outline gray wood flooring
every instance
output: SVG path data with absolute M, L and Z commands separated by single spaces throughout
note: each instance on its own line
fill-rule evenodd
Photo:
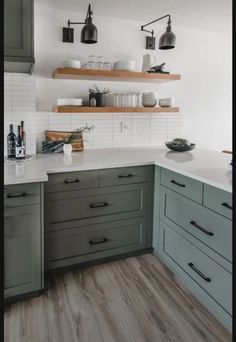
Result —
M 5 342 L 127 342 L 201 342 L 205 341 L 218 342 L 224 342 L 231 341 L 231 334 L 186 290 L 177 283 L 171 273 L 159 260 L 155 255 L 148 254 L 141 256 L 125 259 L 91 267 L 80 271 L 69 272 L 55 276 L 48 281 L 48 290 L 39 297 L 10 305 L 6 308 L 5 317 Z

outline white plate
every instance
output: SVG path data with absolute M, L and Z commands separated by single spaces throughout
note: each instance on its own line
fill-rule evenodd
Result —
M 66 60 L 61 63 L 62 67 L 66 67 L 77 68 L 81 68 L 81 62 L 78 60 Z
M 60 106 L 64 106 L 68 105 L 69 107 L 69 105 L 74 106 L 82 106 L 82 104 L 83 100 L 80 98 L 68 98 L 66 99 L 57 99 L 57 105 Z

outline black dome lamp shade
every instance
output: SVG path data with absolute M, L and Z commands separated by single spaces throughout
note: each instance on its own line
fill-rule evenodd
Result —
M 69 42 L 73 43 L 74 41 L 74 29 L 69 26 L 73 25 L 80 24 L 85 24 L 81 32 L 81 43 L 90 44 L 97 43 L 98 37 L 98 31 L 96 27 L 92 22 L 92 16 L 91 5 L 89 4 L 85 20 L 85 22 L 72 22 L 68 19 L 68 26 L 67 28 L 63 27 L 63 42 Z
M 168 17 L 168 21 L 167 25 L 166 32 L 162 34 L 159 40 L 159 49 L 166 50 L 175 48 L 176 37 L 174 33 L 171 30 L 171 19 L 170 15 L 166 15 L 164 16 L 159 18 L 155 20 L 142 26 L 141 27 L 141 31 L 145 31 L 146 32 L 151 33 L 151 38 L 150 36 L 146 37 L 146 49 L 155 49 L 155 42 L 154 31 L 149 31 L 143 28 L 155 22 Z

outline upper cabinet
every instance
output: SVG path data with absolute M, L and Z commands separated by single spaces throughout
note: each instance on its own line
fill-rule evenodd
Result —
M 4 72 L 22 72 L 27 73 L 32 71 L 32 67 L 35 60 L 34 59 L 34 0 L 4 0 Z

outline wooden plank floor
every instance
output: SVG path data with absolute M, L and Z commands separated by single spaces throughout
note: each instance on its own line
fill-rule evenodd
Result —
M 5 317 L 5 342 L 142 342 L 224 342 L 231 341 L 231 334 L 222 326 L 214 318 L 192 295 L 178 284 L 171 273 L 159 260 L 155 255 L 149 254 L 141 256 L 125 259 L 91 267 L 80 271 L 69 272 L 55 276 L 48 280 L 48 290 L 39 297 L 10 305 L 6 308 Z

